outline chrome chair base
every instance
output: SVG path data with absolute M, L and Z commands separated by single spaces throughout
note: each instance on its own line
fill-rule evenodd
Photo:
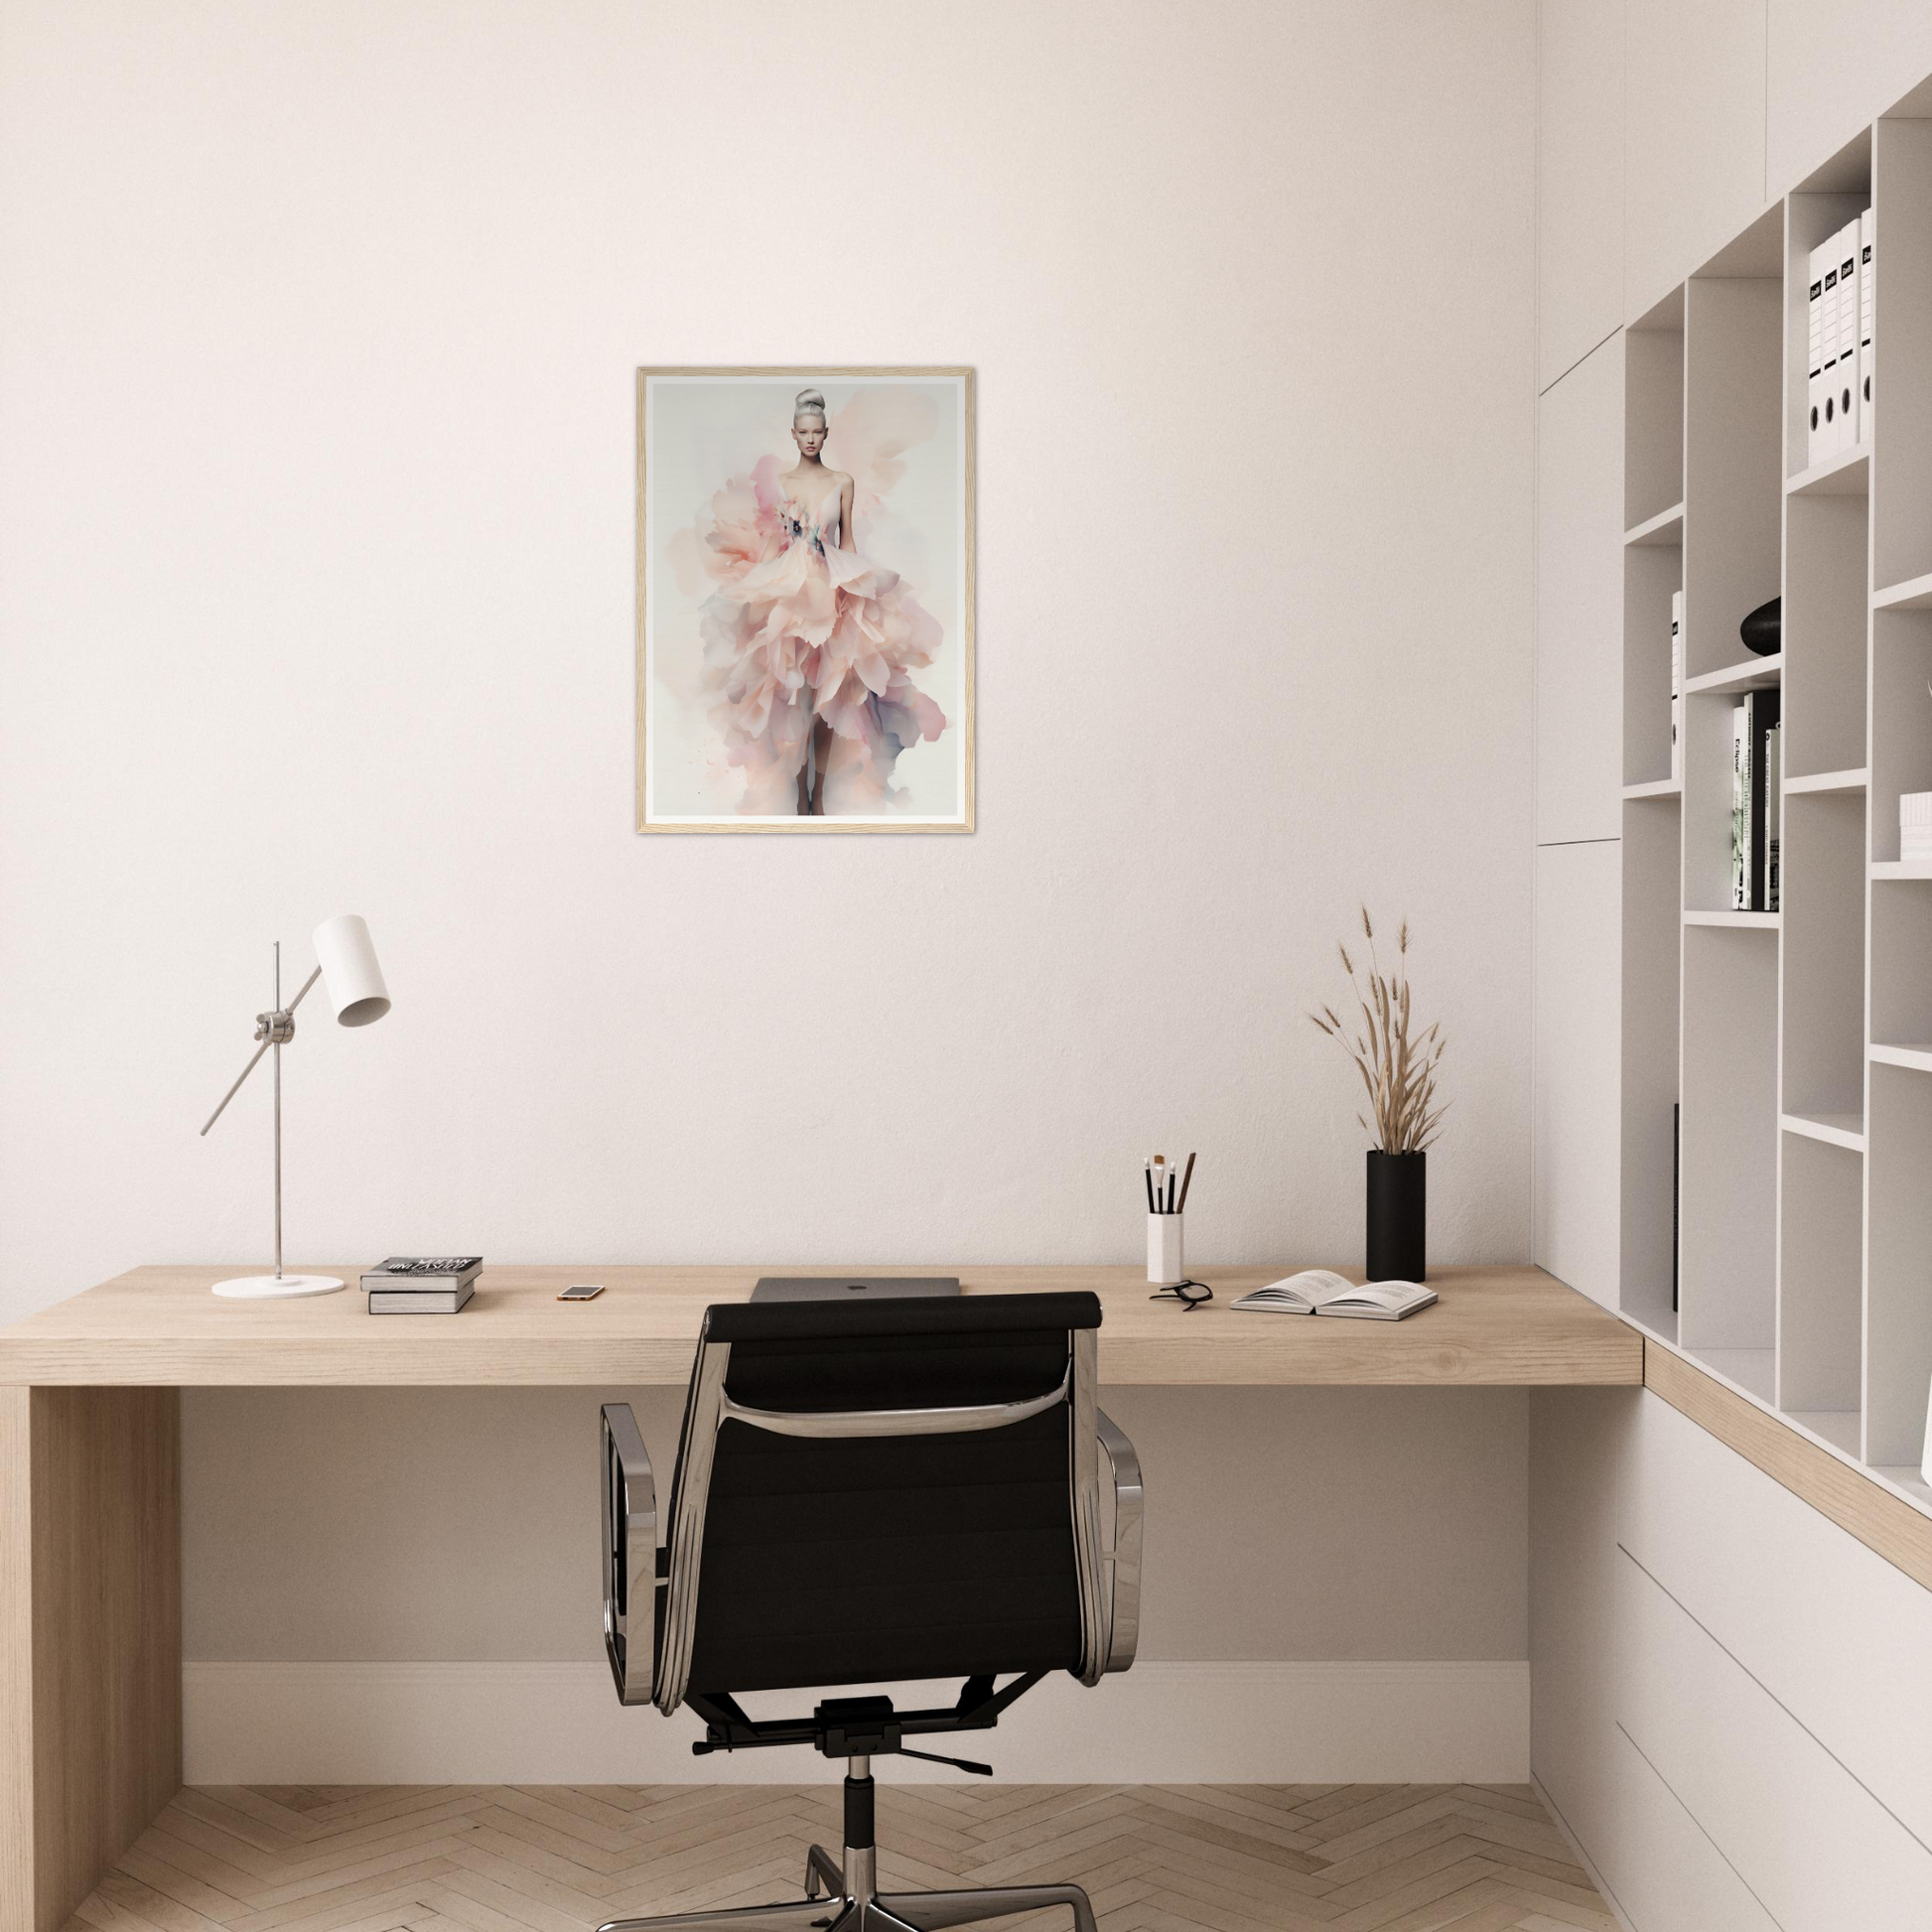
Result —
M 872 1847 L 849 1852 L 844 1868 L 822 1847 L 813 1845 L 808 1855 L 805 1899 L 788 1903 L 609 1921 L 598 1932 L 938 1932 L 1057 1906 L 1070 1907 L 1076 1932 L 1097 1932 L 1091 1904 L 1083 1889 L 1073 1884 L 976 1888 L 947 1891 L 878 1894 L 869 1883 L 876 1855 Z M 854 1874 L 848 1885 L 846 1868 Z

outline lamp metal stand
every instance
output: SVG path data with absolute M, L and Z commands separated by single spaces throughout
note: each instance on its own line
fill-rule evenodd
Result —
M 345 1285 L 341 1278 L 283 1274 L 282 1098 L 281 1049 L 295 1035 L 294 1013 L 322 973 L 319 964 L 286 1009 L 281 1006 L 280 940 L 273 943 L 273 999 L 271 1009 L 256 1016 L 256 1050 L 200 1132 L 205 1137 L 266 1052 L 273 1054 L 273 1178 L 275 1267 L 273 1276 L 232 1279 L 215 1284 L 212 1293 L 228 1299 L 285 1299 L 338 1292 Z

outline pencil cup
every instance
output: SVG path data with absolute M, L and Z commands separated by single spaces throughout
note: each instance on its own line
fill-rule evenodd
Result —
M 1185 1280 L 1183 1257 L 1183 1214 L 1150 1214 L 1147 1218 L 1147 1251 L 1148 1281 L 1163 1287 Z

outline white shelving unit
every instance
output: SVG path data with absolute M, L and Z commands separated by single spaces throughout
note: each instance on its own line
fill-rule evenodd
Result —
M 1932 124 L 1931 87 L 1849 145 L 1625 333 L 1621 1307 L 1627 1316 L 1924 1508 L 1932 1493 L 1918 1478 L 1932 1371 L 1932 864 L 1899 862 L 1897 798 L 1932 786 Z M 1806 460 L 1808 251 L 1867 206 L 1877 209 L 1875 344 L 1882 345 L 1870 434 L 1859 448 L 1813 465 Z M 1728 909 L 1730 712 L 1741 691 L 1780 687 L 1784 775 L 1779 912 Z M 1669 716 L 1670 599 L 1683 590 L 1685 658 L 1681 773 L 1673 776 Z M 1739 643 L 1739 621 L 1775 594 L 1783 597 L 1783 651 L 1755 659 Z

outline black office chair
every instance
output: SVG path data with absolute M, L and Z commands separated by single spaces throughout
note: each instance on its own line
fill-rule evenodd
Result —
M 707 1725 L 694 1753 L 805 1742 L 846 1761 L 843 1861 L 811 1847 L 802 1901 L 613 1922 L 603 1932 L 929 1932 L 1060 1904 L 1071 1908 L 1078 1932 L 1096 1932 L 1087 1894 L 1074 1884 L 878 1894 L 871 1758 L 896 1752 L 990 1775 L 990 1767 L 909 1748 L 905 1740 L 986 1727 L 1051 1671 L 1065 1670 L 1087 1685 L 1132 1665 L 1138 1631 L 1142 1489 L 1134 1448 L 1095 1405 L 1099 1301 L 1088 1293 L 719 1306 L 707 1311 L 687 1398 L 664 1548 L 659 1550 L 653 1472 L 628 1406 L 603 1408 L 607 1650 L 621 1703 L 690 1708 Z M 898 1712 L 885 1695 L 829 1698 L 808 1717 L 753 1720 L 736 1700 L 743 1693 L 957 1677 L 964 1681 L 953 1705 Z M 1099 1455 L 1112 1471 L 1103 1499 Z

